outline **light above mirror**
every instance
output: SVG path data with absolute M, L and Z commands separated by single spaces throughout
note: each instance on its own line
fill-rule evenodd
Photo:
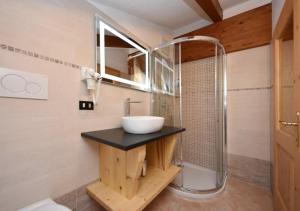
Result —
M 147 49 L 127 35 L 126 35 L 105 22 L 98 17 L 96 17 L 97 45 L 96 49 L 97 72 L 99 72 L 104 81 L 114 85 L 123 86 L 129 88 L 138 89 L 144 91 L 150 91 L 149 68 L 149 54 Z

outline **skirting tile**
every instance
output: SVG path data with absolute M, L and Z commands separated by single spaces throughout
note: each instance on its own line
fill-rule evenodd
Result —
M 87 194 L 86 187 L 88 185 L 85 185 L 73 191 L 57 198 L 55 200 L 56 202 L 69 208 L 73 210 L 71 211 L 105 211 L 105 209 L 103 208 Z
M 239 178 L 245 181 L 269 188 L 270 188 L 271 184 L 271 165 L 269 161 L 262 160 L 243 156 L 234 154 L 228 154 L 228 171 L 230 176 L 238 177 Z

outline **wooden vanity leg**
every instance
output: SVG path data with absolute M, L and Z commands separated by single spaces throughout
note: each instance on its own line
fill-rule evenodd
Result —
M 144 162 L 146 153 L 146 147 L 145 145 L 126 151 L 121 150 L 104 144 L 100 144 L 99 156 L 100 162 L 100 181 L 104 184 L 110 187 L 124 196 L 130 199 L 136 194 L 138 189 L 139 183 L 139 178 L 141 174 L 143 162 Z
M 126 171 L 125 166 L 125 152 L 118 149 L 104 144 L 100 144 L 99 150 L 100 168 L 100 181 L 104 184 L 112 188 L 116 191 L 122 194 L 124 192 L 124 188 L 126 181 L 124 178 L 124 172 Z
M 127 198 L 132 198 L 137 193 L 139 184 L 139 179 L 141 175 L 142 169 L 146 154 L 146 147 L 144 144 L 143 146 L 127 151 L 126 161 L 127 163 L 127 173 L 126 177 L 127 181 Z
M 151 143 L 147 144 L 147 154 L 146 156 L 147 164 L 152 166 L 163 170 L 167 170 L 170 167 L 172 159 L 176 144 L 176 135 L 172 135 L 160 139 Z
M 176 135 L 172 135 L 174 136 L 170 136 L 163 138 L 165 139 L 164 144 L 164 157 L 163 168 L 164 170 L 168 169 L 171 165 L 171 163 L 173 156 L 176 145 L 176 139 L 177 141 Z

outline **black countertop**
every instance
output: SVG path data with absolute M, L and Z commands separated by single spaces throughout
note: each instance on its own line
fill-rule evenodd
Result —
M 154 133 L 144 134 L 131 134 L 124 131 L 123 128 L 119 128 L 104 130 L 94 131 L 81 133 L 81 137 L 88 138 L 99 143 L 101 143 L 109 145 L 126 151 L 148 143 L 157 139 L 171 135 L 185 131 L 185 129 L 183 128 L 165 126 L 159 131 Z

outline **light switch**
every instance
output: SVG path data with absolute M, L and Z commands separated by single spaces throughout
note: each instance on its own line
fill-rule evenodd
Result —
M 79 110 L 94 110 L 94 103 L 91 101 L 79 101 Z

